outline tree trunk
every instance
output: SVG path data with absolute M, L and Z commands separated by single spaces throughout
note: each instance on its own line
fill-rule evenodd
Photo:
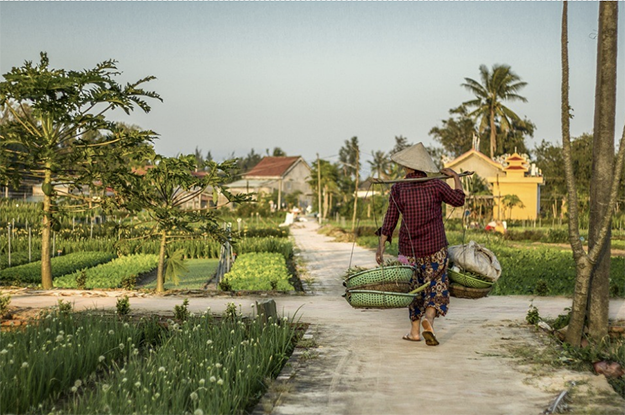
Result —
M 490 130 L 491 128 L 490 135 L 490 158 L 493 159 L 496 148 L 496 129 L 494 116 L 495 116 L 493 107 L 492 109 L 491 107 L 490 114 Z
M 167 236 L 165 230 L 162 231 L 159 253 L 159 257 L 157 273 L 157 283 L 156 292 L 164 292 L 164 270 L 165 264 L 166 244 Z
M 42 236 L 41 253 L 41 267 L 42 287 L 45 291 L 53 288 L 53 283 L 51 265 L 51 245 L 52 209 L 52 194 L 48 195 L 44 193 L 43 210 Z M 42 187 L 42 191 L 46 186 L 51 184 L 51 164 L 46 162 L 45 175 Z
M 328 186 L 325 186 L 323 192 L 323 206 L 322 213 L 323 211 L 322 217 L 322 221 L 325 221 L 327 217 L 329 205 L 329 193 L 327 187 Z
M 570 132 L 569 77 L 568 36 L 568 2 L 563 2 L 561 38 L 561 56 L 562 74 L 561 97 L 561 116 L 563 155 L 569 213 L 569 239 L 576 265 L 576 282 L 573 296 L 571 316 L 565 340 L 573 346 L 579 346 L 586 318 L 586 310 L 588 298 L 588 289 L 591 270 L 591 266 L 579 238 L 579 221 L 577 192 L 572 162 Z
M 588 257 L 585 255 L 576 259 L 576 280 L 573 298 L 571 316 L 566 334 L 566 341 L 575 347 L 580 345 L 584 329 L 586 318 L 586 309 L 588 302 L 588 297 L 590 281 L 590 277 L 592 270 L 592 264 L 588 261 Z
M 597 75 L 596 84 L 592 171 L 590 190 L 589 249 L 591 251 L 594 245 L 603 242 L 598 240 L 603 220 L 607 213 L 613 177 L 616 98 L 617 37 L 618 3 L 602 1 L 599 7 L 599 27 L 597 51 Z M 589 321 L 589 336 L 597 341 L 608 335 L 609 291 L 611 238 L 610 225 L 606 238 L 590 276 Z

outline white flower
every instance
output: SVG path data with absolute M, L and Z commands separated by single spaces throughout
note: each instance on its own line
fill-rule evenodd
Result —
M 209 345 L 210 345 L 214 342 L 210 339 L 208 340 L 207 340 L 206 344 Z
M 119 349 L 122 350 L 124 349 L 125 345 L 122 343 L 119 344 Z
M 28 362 L 23 362 L 21 366 L 21 368 L 28 368 L 29 365 Z
M 51 329 L 50 328 L 46 328 L 45 332 L 47 332 L 47 333 L 51 332 Z
M 216 362 L 215 367 L 218 369 L 222 367 L 222 364 L 218 363 L 217 364 Z
M 78 388 L 82 385 L 82 381 L 79 379 L 78 378 L 75 382 L 74 386 Z
M 216 381 L 216 377 L 215 376 L 211 376 L 209 380 L 214 383 Z
M 1 354 L 3 355 L 8 353 L 9 352 L 5 349 L 4 348 L 1 352 L 0 350 L 0 354 Z
M 108 333 L 109 335 L 113 335 L 114 333 L 114 331 L 113 330 L 109 330 Z
M 193 401 L 196 401 L 198 398 L 198 394 L 196 392 L 192 392 L 190 395 L 190 399 Z
M 129 325 L 126 321 L 126 323 L 124 323 L 124 327 L 129 327 Z
M 56 340 L 56 342 L 59 342 L 63 340 L 63 336 L 61 335 L 57 335 Z
M 127 382 L 127 378 L 123 378 L 122 380 L 122 384 L 123 383 Z
M 136 382 L 134 386 L 138 388 L 141 387 L 141 382 Z
M 120 369 L 120 373 L 123 374 L 127 373 L 126 372 L 126 370 L 127 369 L 124 368 Z
M 71 388 L 71 390 L 74 394 L 75 393 L 77 392 L 78 388 L 74 386 Z
M 194 411 L 193 415 L 204 415 L 204 413 L 202 409 L 199 408 Z
M 160 367 L 159 367 L 158 371 L 161 372 L 165 372 L 166 370 L 166 368 L 162 366 Z
M 106 384 L 103 384 L 102 387 L 103 392 L 107 392 L 110 388 L 110 385 Z
M 139 350 L 138 349 L 134 349 L 133 351 L 133 355 L 137 355 L 139 354 Z
M 235 330 L 231 330 L 230 334 L 235 334 Z
M 205 379 L 201 378 L 203 379 L 200 379 L 199 383 L 200 385 L 204 385 L 205 383 Z
M 99 362 L 103 362 L 105 359 L 105 357 L 101 355 L 102 356 L 99 356 L 98 360 Z
M 224 382 L 223 379 L 220 378 L 217 382 L 218 385 L 223 385 Z
M 156 392 L 154 396 L 155 398 L 159 398 L 160 397 L 160 393 Z

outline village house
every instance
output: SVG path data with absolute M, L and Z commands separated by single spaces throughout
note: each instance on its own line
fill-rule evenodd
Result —
M 492 205 L 493 220 L 536 220 L 540 213 L 540 187 L 544 182 L 541 172 L 533 163 L 531 164 L 526 156 L 515 153 L 511 155 L 505 155 L 493 160 L 474 148 L 454 159 L 444 161 L 444 167 L 451 168 L 458 172 L 472 171 L 487 183 L 491 195 L 476 195 L 471 193 L 471 189 L 465 189 L 468 195 L 467 199 L 471 204 L 470 209 L 485 203 Z M 514 196 L 519 199 L 515 205 L 511 207 L 510 202 L 515 200 Z
M 313 192 L 311 187 L 308 183 L 311 170 L 309 166 L 301 156 L 281 157 L 266 156 L 254 167 L 248 172 L 243 175 L 241 179 L 226 186 L 232 194 L 255 194 L 255 200 L 262 194 L 269 195 L 277 191 L 278 195 L 278 205 L 281 209 L 287 207 L 284 201 L 285 195 L 297 193 L 298 207 L 304 210 L 312 203 Z

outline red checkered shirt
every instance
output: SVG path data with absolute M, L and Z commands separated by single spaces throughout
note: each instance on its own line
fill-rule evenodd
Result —
M 390 241 L 401 213 L 402 219 L 399 234 L 399 253 L 409 257 L 424 257 L 432 254 L 448 245 L 443 224 L 442 207 L 443 202 L 456 207 L 462 206 L 465 201 L 465 195 L 462 189 L 453 189 L 442 180 L 435 179 L 424 182 L 403 182 L 394 184 L 391 189 L 389 204 L 380 233 L 386 235 Z M 405 177 L 411 178 L 426 177 L 423 172 L 414 172 Z

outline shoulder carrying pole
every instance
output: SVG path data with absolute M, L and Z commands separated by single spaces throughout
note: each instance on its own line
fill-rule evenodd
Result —
M 453 177 L 441 174 L 437 174 L 435 175 L 426 177 L 418 178 L 399 179 L 393 180 L 385 180 L 374 178 L 372 179 L 372 183 L 377 184 L 385 184 L 407 182 L 423 182 L 436 179 L 449 179 Z M 471 176 L 475 173 L 472 171 L 466 171 L 458 174 L 459 177 Z

